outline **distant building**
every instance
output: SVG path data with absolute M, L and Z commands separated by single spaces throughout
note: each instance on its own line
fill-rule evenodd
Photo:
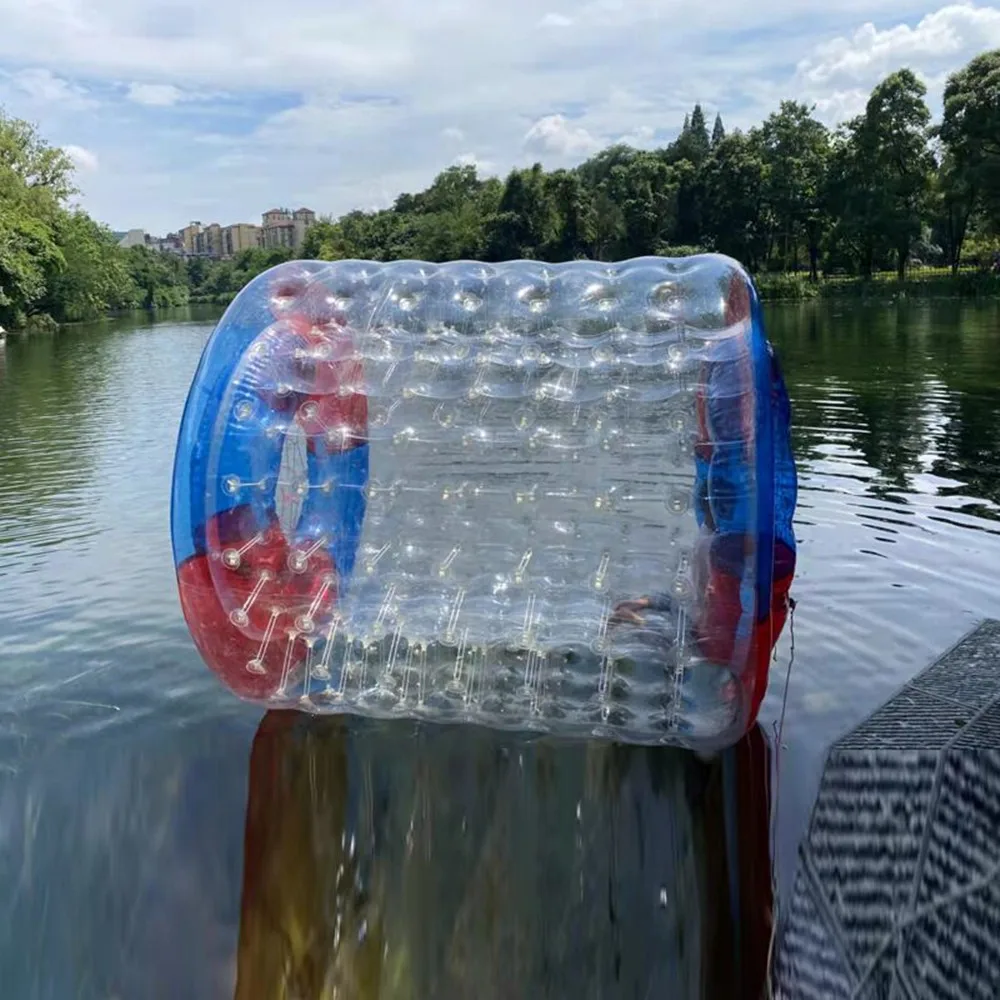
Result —
M 263 246 L 269 249 L 286 247 L 291 249 L 294 245 L 295 231 L 294 223 L 290 212 L 285 209 L 273 209 L 264 213 L 262 219 L 263 224 L 262 228 Z
M 180 236 L 185 254 L 193 256 L 198 254 L 198 239 L 202 231 L 202 224 L 198 221 L 194 221 L 187 226 L 180 230 Z
M 125 235 L 126 239 L 139 239 L 132 234 L 141 234 L 145 243 L 167 252 L 179 253 L 186 257 L 203 257 L 213 259 L 231 258 L 243 251 L 259 247 L 272 248 L 285 248 L 296 251 L 302 247 L 307 232 L 316 222 L 316 213 L 309 208 L 300 208 L 294 211 L 278 207 L 262 214 L 262 226 L 248 223 L 240 223 L 224 226 L 214 223 L 204 224 L 199 221 L 193 221 L 177 233 L 160 240 L 150 238 L 137 229 Z
M 184 244 L 180 233 L 171 233 L 161 239 L 154 241 L 153 248 L 161 252 L 182 255 L 184 252 Z
M 128 248 L 138 246 L 146 246 L 149 241 L 149 238 L 143 229 L 131 229 L 120 239 L 119 246 L 123 248 Z
M 297 250 L 301 248 L 304 242 L 307 230 L 315 224 L 316 220 L 316 215 L 314 211 L 306 208 L 300 208 L 293 213 L 294 240 L 293 245 L 293 249 Z
M 218 223 L 211 223 L 204 227 L 198 238 L 198 244 L 200 255 L 214 259 L 220 259 L 223 255 L 223 229 Z
M 288 248 L 296 251 L 302 246 L 307 231 L 316 221 L 316 213 L 304 207 L 292 212 L 287 209 L 278 208 L 263 212 L 262 245 L 267 248 Z
M 262 232 L 261 227 L 246 223 L 240 223 L 225 227 L 222 232 L 223 257 L 231 257 L 243 251 L 261 246 Z

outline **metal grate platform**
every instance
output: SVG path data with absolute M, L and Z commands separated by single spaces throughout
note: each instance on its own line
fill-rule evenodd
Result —
M 831 749 L 806 837 L 774 968 L 774 996 L 797 1000 L 850 998 L 992 1000 L 1000 996 L 1000 621 L 985 620 Z

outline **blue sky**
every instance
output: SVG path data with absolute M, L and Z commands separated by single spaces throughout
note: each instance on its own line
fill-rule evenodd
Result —
M 897 0 L 618 0 L 269 0 L 0 0 L 0 103 L 8 113 L 34 121 L 48 139 L 69 149 L 77 162 L 82 205 L 115 229 L 138 227 L 160 234 L 191 221 L 256 221 L 268 207 L 308 205 L 323 214 L 388 205 L 400 191 L 420 189 L 451 163 L 473 163 L 498 174 L 538 159 L 550 166 L 574 164 L 613 140 L 653 146 L 672 136 L 695 100 L 733 126 L 753 126 L 788 96 L 813 103 L 830 125 L 860 110 L 871 87 L 886 73 L 907 64 L 924 78 L 936 114 L 945 77 L 982 49 L 1000 46 L 1000 8 L 996 3 Z

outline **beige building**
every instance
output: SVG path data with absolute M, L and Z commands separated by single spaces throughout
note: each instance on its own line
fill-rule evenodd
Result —
M 211 223 L 205 227 L 200 235 L 198 246 L 199 254 L 216 259 L 223 257 L 223 229 L 218 223 Z
M 293 211 L 279 208 L 263 213 L 262 222 L 262 245 L 267 248 L 278 248 L 282 247 L 297 250 L 302 246 L 307 231 L 316 221 L 316 213 L 304 207 Z
M 200 222 L 195 221 L 180 230 L 180 236 L 185 254 L 194 255 L 198 253 L 198 241 L 202 231 L 202 226 Z
M 309 209 L 305 208 L 300 208 L 293 213 L 293 248 L 298 251 L 302 246 L 304 242 L 307 230 L 315 224 L 316 220 L 316 213 Z
M 193 221 L 177 234 L 181 250 L 185 256 L 201 256 L 215 259 L 231 257 L 245 250 L 258 247 L 273 248 L 286 248 L 296 251 L 301 248 L 307 231 L 316 221 L 316 213 L 306 207 L 293 211 L 280 208 L 263 213 L 262 226 L 246 223 L 240 223 L 222 227 L 217 222 L 204 225 L 199 221 Z M 132 239 L 134 234 L 129 233 L 126 239 Z
M 231 257 L 245 250 L 259 247 L 261 243 L 261 227 L 252 224 L 240 223 L 225 227 L 223 231 L 223 256 Z

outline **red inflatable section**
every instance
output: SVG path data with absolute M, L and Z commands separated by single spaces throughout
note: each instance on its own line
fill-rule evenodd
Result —
M 198 648 L 208 665 L 241 695 L 251 698 L 268 698 L 295 679 L 306 658 L 307 643 L 292 636 L 309 636 L 315 632 L 315 622 L 330 614 L 338 595 L 336 568 L 323 548 L 308 554 L 289 546 L 276 522 L 262 531 L 251 531 L 248 508 L 238 508 L 215 517 L 207 527 L 207 554 L 195 556 L 180 567 L 178 577 L 182 608 Z M 224 600 L 213 579 L 212 560 L 225 559 L 224 553 L 242 551 L 239 567 L 226 567 L 227 592 Z
M 284 686 L 290 689 L 300 674 L 309 650 L 305 640 L 316 633 L 316 623 L 328 618 L 338 599 L 338 571 L 324 547 L 292 548 L 274 516 L 262 529 L 253 509 L 243 505 L 216 515 L 205 524 L 205 550 L 178 567 L 178 581 L 182 609 L 198 649 L 209 666 L 237 693 L 251 699 L 270 699 Z M 264 334 L 270 356 L 290 375 L 291 387 L 279 391 L 271 385 L 257 394 L 273 411 L 291 414 L 305 433 L 310 453 L 334 454 L 364 443 L 367 431 L 367 399 L 362 387 L 363 367 L 354 355 L 354 344 L 319 282 L 309 284 L 306 277 L 282 275 L 268 291 L 274 323 Z

